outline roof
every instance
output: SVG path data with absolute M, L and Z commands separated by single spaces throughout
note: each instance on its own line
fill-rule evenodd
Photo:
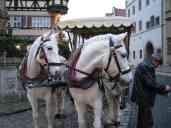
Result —
M 115 16 L 121 16 L 126 17 L 126 9 L 122 9 L 114 7 L 114 10 Z
M 110 26 L 117 27 L 123 26 L 126 27 L 130 27 L 133 23 L 133 22 L 130 18 L 124 17 L 116 16 L 114 17 L 102 17 L 86 18 L 78 19 L 64 20 L 60 22 L 59 23 L 58 25 L 63 29 L 65 29 L 70 28 L 68 29 L 77 28 L 90 28 L 94 27 L 98 28 L 103 27 L 112 27 Z

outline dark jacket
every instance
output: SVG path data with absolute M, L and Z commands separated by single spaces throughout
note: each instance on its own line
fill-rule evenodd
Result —
M 138 65 L 135 72 L 134 79 L 133 87 L 131 100 L 136 103 L 139 104 L 148 105 L 153 106 L 154 104 L 155 98 L 157 93 L 159 93 L 160 89 L 161 88 L 157 86 L 158 84 L 156 82 L 155 69 L 153 65 L 150 60 L 144 60 L 143 62 Z

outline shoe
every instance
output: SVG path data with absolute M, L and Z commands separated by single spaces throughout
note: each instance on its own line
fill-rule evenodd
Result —
M 56 114 L 55 117 L 55 119 L 65 119 L 66 117 L 66 115 L 64 114 Z

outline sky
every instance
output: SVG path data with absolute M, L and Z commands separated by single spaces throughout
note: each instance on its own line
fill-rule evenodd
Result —
M 62 17 L 61 20 L 70 19 L 78 18 L 93 17 L 98 17 L 105 16 L 106 13 L 108 13 L 112 12 L 112 7 L 114 6 L 118 8 L 125 8 L 125 0 L 70 0 L 68 6 L 69 7 L 68 14 Z

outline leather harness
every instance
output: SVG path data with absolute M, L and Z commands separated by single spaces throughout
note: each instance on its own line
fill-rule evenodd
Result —
M 80 81 L 77 81 L 77 80 L 70 77 L 70 76 L 68 77 L 70 82 L 72 83 L 72 86 L 70 87 L 77 87 L 78 89 L 78 86 L 79 88 L 78 83 L 84 84 L 82 83 L 88 81 L 86 80 L 92 81 L 91 84 L 92 85 L 95 83 L 93 82 L 98 82 L 99 84 L 99 77 L 96 77 L 95 74 L 99 74 L 97 73 L 102 72 L 98 69 L 95 69 L 92 73 L 88 73 L 83 71 L 79 69 L 76 69 L 75 67 L 81 53 L 81 47 L 80 49 L 78 57 L 74 60 L 72 60 L 72 64 L 68 64 L 70 65 L 63 63 L 49 63 L 44 50 L 43 45 L 46 42 L 50 40 L 49 37 L 53 32 L 52 30 L 48 35 L 46 39 L 44 41 L 42 36 L 42 39 L 41 37 L 42 42 L 39 47 L 37 51 L 37 52 L 36 56 L 37 55 L 40 49 L 41 49 L 44 54 L 44 58 L 47 64 L 48 65 L 41 65 L 42 69 L 45 67 L 43 66 L 48 66 L 48 80 L 51 80 L 52 79 L 52 75 L 50 74 L 49 67 L 52 66 L 63 66 L 63 65 L 67 67 L 71 72 L 68 73 L 71 73 L 78 72 L 87 76 L 87 77 Z M 119 80 L 121 74 L 122 75 L 129 73 L 132 70 L 130 69 L 123 71 L 121 69 L 117 56 L 115 51 L 110 50 L 110 53 L 107 65 L 105 69 L 104 68 L 105 72 L 107 72 L 110 66 L 110 64 L 113 56 L 115 60 L 118 68 L 119 72 L 114 78 L 112 77 L 108 74 L 108 75 L 110 79 L 111 80 L 115 80 L 116 87 Z M 109 42 L 110 46 L 110 47 L 114 47 L 115 49 L 115 50 L 121 47 L 122 47 L 122 45 L 114 46 L 114 42 L 113 44 L 111 37 Z M 77 86 L 74 86 L 74 82 L 76 82 L 75 85 Z M 88 87 L 84 88 L 87 89 L 87 88 Z M 88 88 L 90 87 L 89 85 Z

